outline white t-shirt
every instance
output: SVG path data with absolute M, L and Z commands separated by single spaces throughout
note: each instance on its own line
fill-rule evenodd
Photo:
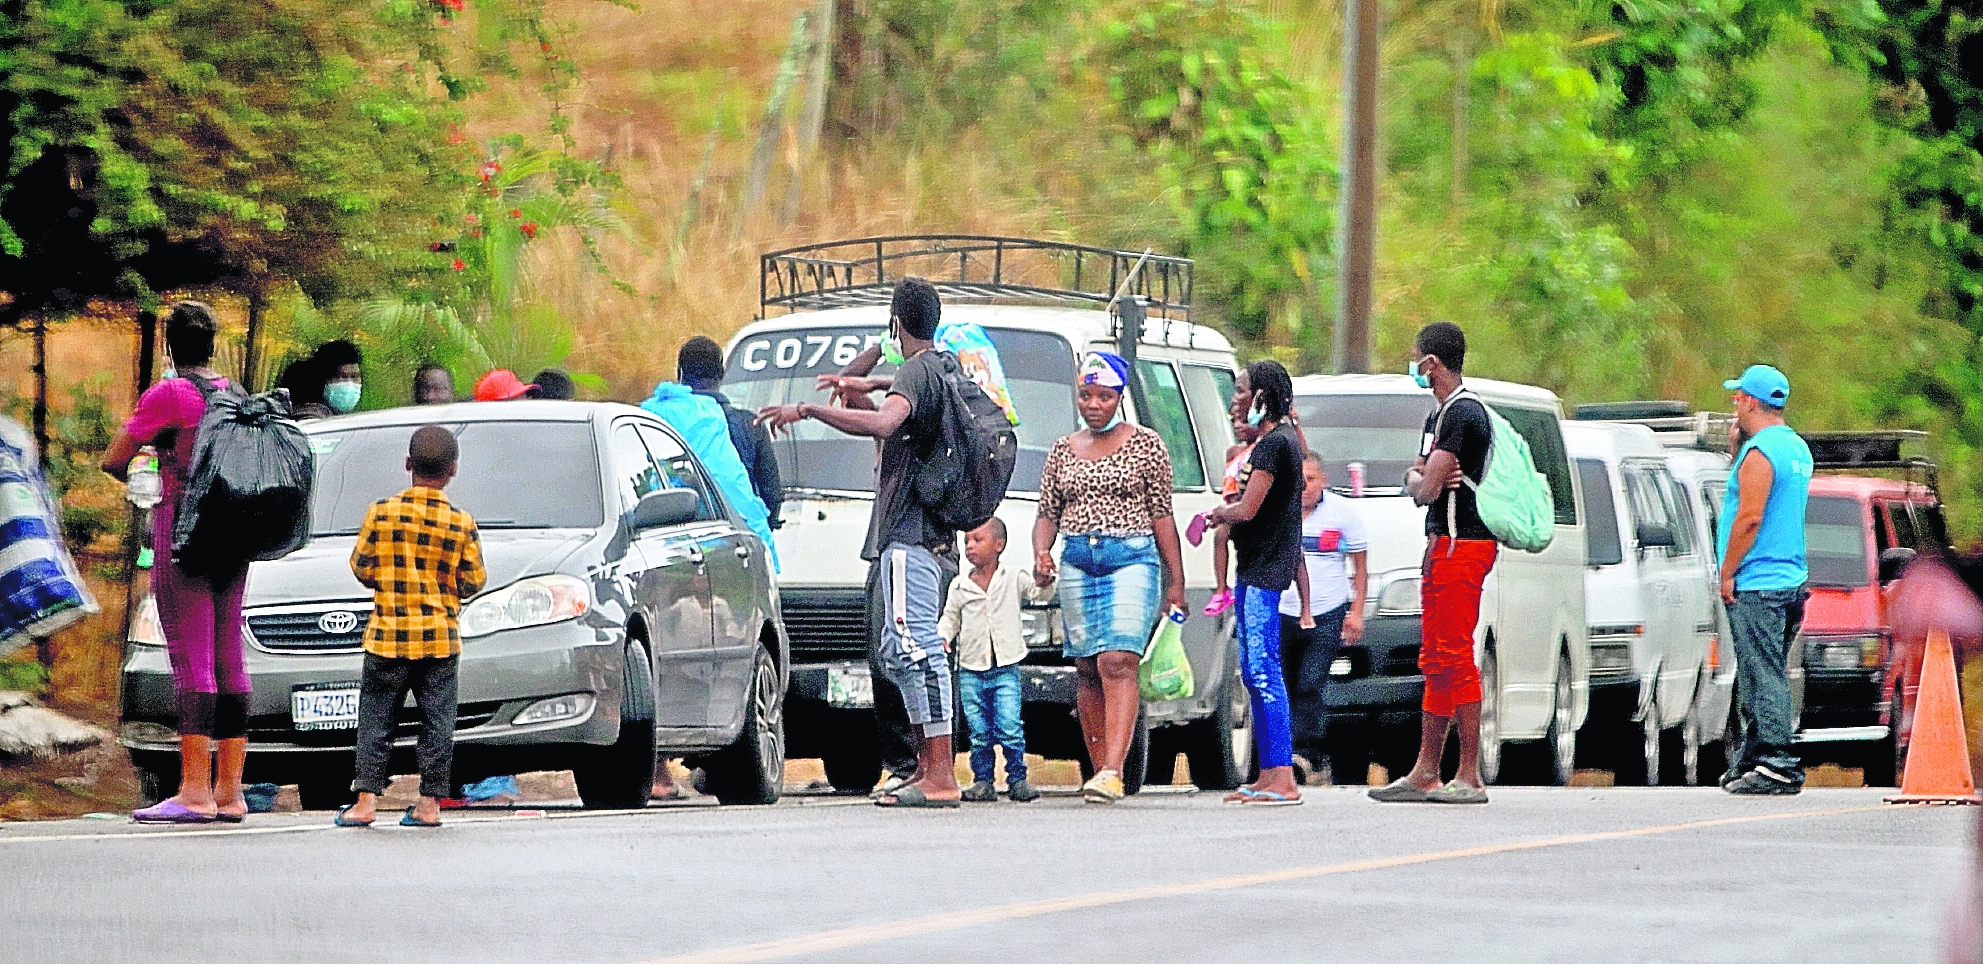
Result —
M 1349 602 L 1352 590 L 1346 553 L 1367 551 L 1367 531 L 1349 499 L 1326 491 L 1323 498 L 1302 521 L 1302 550 L 1310 585 L 1312 615 L 1326 613 Z M 1300 616 L 1299 590 L 1292 586 L 1281 594 L 1280 613 L 1290 616 Z

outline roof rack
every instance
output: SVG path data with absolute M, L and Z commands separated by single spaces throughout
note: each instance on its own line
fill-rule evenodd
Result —
M 1167 321 L 1189 321 L 1193 282 L 1193 262 L 1187 258 L 1030 239 L 968 235 L 900 235 L 833 241 L 765 253 L 760 258 L 760 319 L 775 307 L 790 312 L 890 303 L 896 279 L 917 275 L 930 281 L 946 301 L 970 303 L 1028 303 L 1103 307 L 1120 297 L 1140 297 L 1150 314 Z
M 1692 411 L 1685 402 L 1670 400 L 1649 400 L 1585 404 L 1576 406 L 1573 411 L 1574 421 L 1604 421 L 1642 425 L 1651 429 L 1662 445 L 1674 448 L 1689 448 L 1725 453 L 1728 448 L 1728 426 L 1733 416 L 1723 412 Z
M 1812 453 L 1816 469 L 1917 469 L 1925 466 L 1932 468 L 1933 462 L 1918 456 L 1902 456 L 1901 450 L 1904 443 L 1921 441 L 1927 438 L 1926 432 L 1911 430 L 1869 430 L 1803 433 L 1803 437 Z

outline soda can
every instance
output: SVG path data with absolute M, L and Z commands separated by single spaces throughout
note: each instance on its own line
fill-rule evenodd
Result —
M 1364 462 L 1354 461 L 1347 464 L 1350 494 L 1351 498 L 1361 498 L 1364 494 L 1366 479 L 1366 468 Z

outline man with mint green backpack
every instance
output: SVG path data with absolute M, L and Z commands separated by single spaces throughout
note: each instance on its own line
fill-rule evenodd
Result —
M 1805 777 L 1793 744 L 1792 709 L 1786 662 L 1790 645 L 1801 625 L 1808 591 L 1805 534 L 1806 503 L 1814 464 L 1808 445 L 1785 422 L 1783 414 L 1791 386 L 1782 372 L 1767 365 L 1753 365 L 1723 387 L 1732 391 L 1739 448 L 1726 487 L 1718 534 L 1721 559 L 1721 595 L 1728 611 L 1737 661 L 1736 697 L 1741 713 L 1740 741 L 1730 754 L 1730 768 L 1720 783 L 1727 792 L 1740 795 L 1786 795 L 1799 793 Z

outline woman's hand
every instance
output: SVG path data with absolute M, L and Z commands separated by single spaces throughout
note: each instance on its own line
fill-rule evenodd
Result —
M 1185 585 L 1181 577 L 1171 581 L 1165 593 L 1165 602 L 1166 610 L 1174 609 L 1181 612 L 1187 612 L 1186 605 Z
M 1057 565 L 1050 550 L 1043 549 L 1037 551 L 1034 566 L 1034 582 L 1037 587 L 1044 587 L 1051 583 L 1057 576 Z

